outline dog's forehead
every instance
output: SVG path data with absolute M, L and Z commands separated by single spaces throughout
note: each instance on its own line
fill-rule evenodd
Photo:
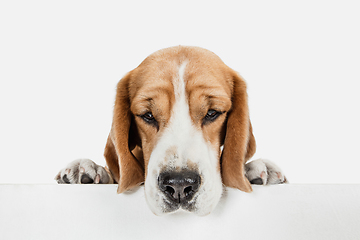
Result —
M 136 83 L 133 83 L 134 94 L 129 95 L 134 95 L 139 90 L 143 93 L 157 92 L 160 90 L 166 90 L 165 93 L 174 90 L 174 83 L 179 79 L 179 75 L 181 73 L 186 86 L 186 92 L 190 93 L 190 91 L 207 88 L 221 89 L 225 88 L 225 92 L 230 92 L 228 85 L 230 85 L 229 74 L 228 68 L 217 55 L 205 49 L 194 47 L 187 47 L 179 46 L 161 50 L 152 54 L 148 57 L 134 70 L 132 75 L 136 79 Z

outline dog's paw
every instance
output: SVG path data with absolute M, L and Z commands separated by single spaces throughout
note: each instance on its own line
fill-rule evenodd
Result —
M 251 184 L 262 185 L 273 184 L 277 184 L 288 183 L 288 182 L 285 176 L 282 172 L 280 168 L 272 162 L 268 160 L 264 159 L 260 159 L 249 162 L 245 166 L 245 176 L 247 177 Z
M 98 165 L 92 161 L 88 159 L 78 159 L 70 163 L 67 167 L 63 169 L 56 175 L 55 180 L 60 184 L 104 184 L 111 183 L 111 178 L 104 168 L 104 167 Z

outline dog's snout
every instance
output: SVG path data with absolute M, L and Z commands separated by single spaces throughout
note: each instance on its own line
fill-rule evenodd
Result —
M 185 171 L 179 172 L 165 172 L 160 174 L 158 180 L 158 184 L 161 191 L 166 195 L 168 199 L 172 201 L 172 202 L 183 203 L 190 201 L 199 188 L 201 183 L 201 178 L 199 174 L 195 172 Z

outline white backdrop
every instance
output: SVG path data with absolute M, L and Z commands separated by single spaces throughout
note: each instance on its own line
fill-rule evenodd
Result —
M 104 165 L 103 151 L 111 123 L 116 84 L 123 75 L 137 66 L 147 55 L 161 48 L 177 45 L 193 45 L 207 48 L 221 57 L 223 61 L 242 75 L 248 83 L 251 118 L 258 147 L 255 158 L 263 157 L 273 160 L 283 169 L 291 183 L 360 183 L 359 173 L 360 99 L 359 89 L 360 73 L 360 9 L 358 1 L 220 1 L 125 1 L 70 1 L 1 1 L 0 6 L 0 111 L 0 156 L 1 166 L 0 183 L 55 183 L 53 179 L 58 170 L 74 159 L 85 157 Z

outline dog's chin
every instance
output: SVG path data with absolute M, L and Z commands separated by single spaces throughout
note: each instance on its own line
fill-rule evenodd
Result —
M 205 216 L 211 213 L 216 206 L 219 201 L 219 198 L 207 202 L 206 206 L 201 206 L 198 201 L 199 195 L 195 196 L 193 200 L 189 202 L 185 203 L 174 203 L 169 201 L 164 195 L 160 193 L 157 199 L 151 198 L 146 197 L 148 206 L 153 213 L 158 216 L 181 213 L 193 213 L 199 216 Z
M 183 211 L 184 210 L 188 212 L 192 212 L 190 210 L 195 209 L 193 208 L 188 208 L 179 203 L 174 203 L 169 201 L 162 193 L 158 193 L 156 198 L 150 197 L 146 197 L 147 203 L 150 209 L 155 215 L 160 216 L 171 214 Z

